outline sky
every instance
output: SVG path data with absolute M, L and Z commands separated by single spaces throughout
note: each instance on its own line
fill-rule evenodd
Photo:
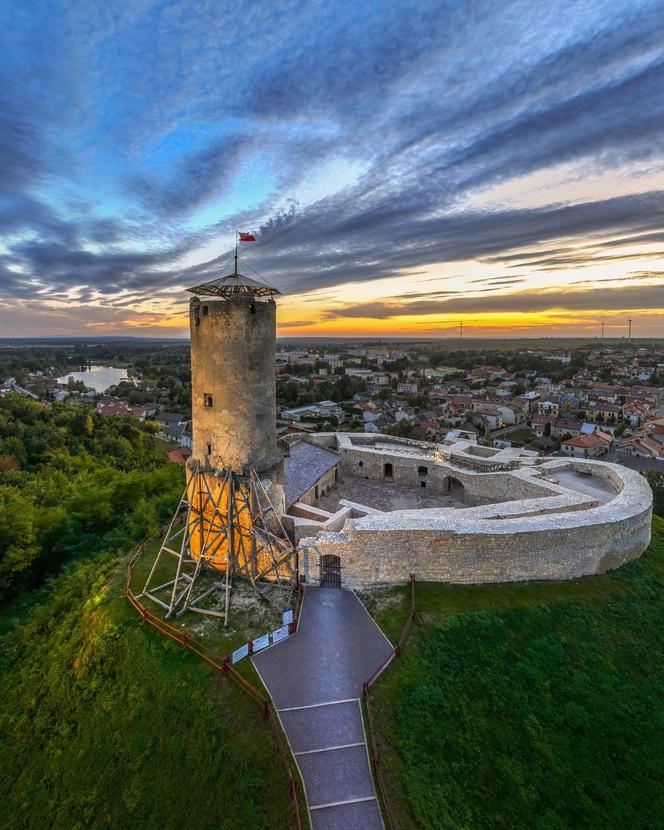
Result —
M 188 334 L 186 287 L 228 272 L 235 230 L 254 233 L 258 241 L 240 246 L 240 270 L 252 277 L 256 272 L 282 292 L 278 309 L 279 336 L 455 337 L 462 319 L 465 337 L 598 336 L 603 320 L 607 336 L 625 336 L 628 316 L 635 336 L 664 337 L 664 0 L 580 0 L 335 2 L 189 0 L 185 2 L 68 0 L 0 1 L 0 336 L 84 335 L 181 336 Z

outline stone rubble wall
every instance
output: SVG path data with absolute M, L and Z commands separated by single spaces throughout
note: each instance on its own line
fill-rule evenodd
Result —
M 417 466 L 428 465 L 427 487 L 436 486 L 445 491 L 450 475 L 463 485 L 468 507 L 374 512 L 359 518 L 348 518 L 339 532 L 321 532 L 303 539 L 300 548 L 300 570 L 304 574 L 306 558 L 310 579 L 318 574 L 318 556 L 325 554 L 340 556 L 344 586 L 356 588 L 407 582 L 412 572 L 418 580 L 458 583 L 485 583 L 542 579 L 569 579 L 585 575 L 602 573 L 640 556 L 649 544 L 652 512 L 652 493 L 644 478 L 630 469 L 608 463 L 565 458 L 537 460 L 537 466 L 524 457 L 525 467 L 509 472 L 475 472 L 408 452 L 385 451 L 339 442 L 343 474 L 357 475 L 358 468 L 370 479 L 383 479 L 383 463 L 393 463 L 394 483 L 418 486 Z M 611 483 L 617 494 L 606 503 L 555 482 L 556 473 L 565 470 L 583 471 Z

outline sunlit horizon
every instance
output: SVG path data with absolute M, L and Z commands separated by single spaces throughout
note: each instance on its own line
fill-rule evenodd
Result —
M 178 2 L 109 11 L 106 3 L 72 4 L 57 11 L 37 1 L 20 16 L 4 13 L 8 47 L 0 57 L 6 127 L 0 134 L 0 330 L 7 337 L 48 335 L 186 337 L 188 287 L 228 271 L 236 230 L 250 231 L 257 241 L 241 246 L 240 270 L 259 274 L 280 290 L 278 322 L 281 337 L 451 337 L 462 319 L 465 337 L 595 337 L 604 320 L 606 336 L 624 336 L 631 317 L 633 337 L 664 337 L 664 34 L 659 3 L 637 0 L 610 7 L 592 0 L 562 9 L 534 0 L 528 3 L 476 4 L 473 15 L 436 3 L 320 4 L 315 10 L 254 3 L 250 24 L 223 2 L 211 10 Z

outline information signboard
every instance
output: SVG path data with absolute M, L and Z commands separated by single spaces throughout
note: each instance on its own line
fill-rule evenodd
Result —
M 270 645 L 270 637 L 269 633 L 257 638 L 252 642 L 252 648 L 254 653 L 263 649 Z
M 289 625 L 293 620 L 293 609 L 289 609 L 284 611 L 282 617 L 282 621 L 283 625 Z
M 289 633 L 289 629 L 288 625 L 285 625 L 276 629 L 272 633 L 272 642 L 276 643 L 287 638 Z
M 232 663 L 235 664 L 241 660 L 249 654 L 249 644 L 247 643 L 239 648 L 232 652 Z

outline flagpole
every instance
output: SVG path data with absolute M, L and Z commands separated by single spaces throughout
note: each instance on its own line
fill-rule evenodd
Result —
M 236 236 L 235 243 L 235 255 L 234 257 L 235 267 L 234 271 L 237 276 L 238 270 L 238 237 L 239 233 L 236 229 L 235 236 Z

